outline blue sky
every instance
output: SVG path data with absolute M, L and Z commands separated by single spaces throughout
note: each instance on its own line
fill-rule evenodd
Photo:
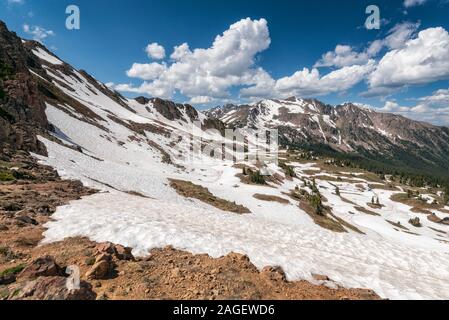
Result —
M 380 109 L 439 124 L 449 125 L 449 34 L 449 4 L 447 0 L 343 1 L 239 0 L 218 1 L 204 0 L 175 1 L 103 0 L 88 1 L 40 0 L 0 0 L 0 19 L 21 36 L 40 40 L 60 57 L 77 68 L 86 70 L 97 78 L 130 97 L 139 95 L 160 96 L 182 102 L 190 102 L 201 108 L 232 102 L 249 102 L 267 97 L 281 98 L 293 95 L 304 97 L 315 97 L 327 103 L 336 104 L 349 101 L 367 104 Z M 368 30 L 364 26 L 367 15 L 364 10 L 373 3 L 380 8 L 381 26 L 380 30 Z M 65 8 L 71 4 L 77 5 L 81 12 L 81 30 L 67 30 Z M 175 46 L 179 46 L 178 56 L 172 56 Z

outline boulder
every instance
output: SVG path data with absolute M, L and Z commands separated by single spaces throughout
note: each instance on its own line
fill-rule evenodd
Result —
M 121 246 L 123 245 L 116 245 L 115 247 L 116 255 L 117 259 L 122 260 L 134 260 L 134 256 L 132 254 L 132 248 Z
M 86 277 L 91 280 L 98 279 L 104 279 L 108 277 L 112 267 L 110 262 L 103 260 L 94 264 L 90 270 L 86 273 Z
M 96 295 L 91 286 L 88 282 L 82 281 L 81 280 L 79 289 L 73 289 L 69 290 L 66 283 L 67 278 L 55 276 L 57 277 L 42 277 L 26 283 L 24 287 L 19 290 L 15 290 L 10 299 L 15 300 L 96 300 Z
M 100 253 L 115 254 L 115 248 L 113 244 L 109 242 L 104 242 L 106 243 L 101 243 L 97 245 L 95 249 L 96 249 L 97 253 Z
M 16 216 L 16 220 L 17 220 L 26 224 L 37 225 L 38 225 L 38 222 L 34 219 L 26 215 L 18 215 L 20 216 Z
M 330 281 L 330 278 L 324 275 L 316 274 L 312 274 L 313 279 L 314 279 L 318 281 Z
M 134 260 L 134 256 L 132 254 L 132 248 L 121 246 L 123 245 L 115 245 L 109 242 L 104 242 L 106 243 L 101 243 L 97 245 L 95 249 L 96 249 L 97 254 L 107 254 L 113 256 L 119 260 Z
M 7 285 L 12 283 L 16 281 L 16 277 L 15 274 L 8 274 L 6 275 L 1 275 L 0 278 L 0 285 Z
M 29 265 L 19 274 L 18 278 L 21 279 L 27 278 L 30 279 L 40 277 L 64 276 L 64 270 L 58 265 L 53 257 L 49 256 L 45 256 L 39 258 L 35 260 Z
M 112 257 L 111 255 L 106 253 L 103 253 L 99 255 L 95 258 L 95 260 L 94 264 L 97 263 L 102 262 L 100 261 L 105 261 L 109 263 L 112 261 Z
M 420 222 L 420 219 L 417 217 L 409 220 L 409 224 L 410 224 L 415 227 L 420 228 L 418 227 L 422 227 L 422 226 Z

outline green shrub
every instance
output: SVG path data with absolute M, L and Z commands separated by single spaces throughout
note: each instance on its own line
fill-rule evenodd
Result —
M 2 182 L 9 181 L 14 181 L 15 179 L 13 175 L 9 172 L 2 171 L 4 172 L 0 172 L 0 181 L 4 181 Z
M 26 264 L 21 264 L 14 267 L 7 269 L 0 273 L 0 276 L 5 276 L 14 275 L 20 273 L 26 266 Z
M 10 66 L 0 62 L 0 80 L 6 79 L 7 78 L 13 75 L 13 72 L 11 67 Z
M 15 120 L 13 116 L 6 111 L 0 107 L 0 117 L 10 122 L 13 122 Z
M 295 178 L 297 177 L 295 172 L 293 168 L 292 167 L 287 165 L 284 163 L 280 163 L 279 166 L 283 169 L 286 176 L 290 177 Z
M 87 258 L 85 262 L 87 266 L 91 266 L 94 265 L 96 260 L 95 257 L 91 257 Z
M 443 204 L 449 204 L 449 185 L 447 185 L 444 187 L 443 196 Z
M 323 213 L 323 210 L 324 208 L 322 203 L 321 196 L 318 194 L 313 194 L 308 197 L 309 204 L 313 209 L 315 214 L 320 215 L 324 214 Z
M 265 179 L 263 175 L 261 175 L 260 171 L 253 172 L 253 171 L 248 170 L 249 172 L 250 181 L 253 183 L 262 185 L 266 184 L 266 183 Z

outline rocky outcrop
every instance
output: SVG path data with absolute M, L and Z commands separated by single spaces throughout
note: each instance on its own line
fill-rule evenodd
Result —
M 92 285 L 85 281 L 80 281 L 80 285 L 79 289 L 70 289 L 67 285 L 67 278 L 63 277 L 54 276 L 50 277 L 41 277 L 27 283 L 23 286 L 17 286 L 9 299 L 14 300 L 95 300 L 96 296 L 95 292 L 92 289 Z
M 18 279 L 32 279 L 40 277 L 63 276 L 64 272 L 62 268 L 58 265 L 53 257 L 49 256 L 45 256 L 39 258 L 35 260 L 29 265 L 19 274 Z
M 13 150 L 24 150 L 37 152 L 41 154 L 45 154 L 45 147 L 37 140 L 36 135 L 41 132 L 50 128 L 45 115 L 45 105 L 37 85 L 29 71 L 29 67 L 39 65 L 37 58 L 32 55 L 28 49 L 24 47 L 22 41 L 16 34 L 9 31 L 4 23 L 0 21 L 0 149 L 9 148 Z

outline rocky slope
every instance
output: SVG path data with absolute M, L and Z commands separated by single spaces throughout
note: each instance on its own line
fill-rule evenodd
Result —
M 38 85 L 34 80 L 29 68 L 40 65 L 39 59 L 31 54 L 30 50 L 22 44 L 22 40 L 13 33 L 8 32 L 5 24 L 0 21 L 0 136 L 0 147 L 8 147 L 15 150 L 19 149 L 24 150 L 35 151 L 41 153 L 45 152 L 44 147 L 36 140 L 36 134 L 50 128 L 44 112 L 45 106 L 42 96 L 39 91 Z
M 329 153 L 340 153 L 363 158 L 377 162 L 379 167 L 387 163 L 391 168 L 400 170 L 417 171 L 437 176 L 442 175 L 449 177 L 449 128 L 435 126 L 425 123 L 414 121 L 398 115 L 377 112 L 367 107 L 349 103 L 336 106 L 327 105 L 317 100 L 292 98 L 284 100 L 264 100 L 251 105 L 228 105 L 212 109 L 206 112 L 208 116 L 216 118 L 229 125 L 241 128 L 253 128 L 257 129 L 270 128 L 279 129 L 281 140 L 285 145 L 325 150 Z

